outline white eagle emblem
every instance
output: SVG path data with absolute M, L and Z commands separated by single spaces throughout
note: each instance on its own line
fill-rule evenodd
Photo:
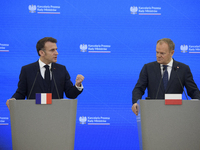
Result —
M 81 44 L 80 47 L 81 52 L 86 52 L 87 50 L 87 44 Z
M 186 44 L 180 46 L 181 52 L 186 53 L 188 49 L 188 45 L 184 45 Z
M 80 124 L 86 124 L 87 118 L 83 116 L 80 116 L 79 118 Z
M 131 14 L 137 14 L 138 8 L 135 6 L 131 6 L 130 8 Z
M 32 5 L 34 4 L 30 5 L 29 6 L 28 8 L 30 13 L 35 13 L 36 11 L 36 5 Z

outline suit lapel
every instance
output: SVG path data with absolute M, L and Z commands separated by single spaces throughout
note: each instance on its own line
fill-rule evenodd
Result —
M 52 94 L 54 89 L 55 83 L 53 82 L 57 82 L 55 80 L 56 77 L 55 76 L 56 67 L 55 63 L 52 63 L 51 69 L 52 73 L 51 87 L 51 92 Z
M 158 80 L 159 79 L 161 78 L 160 64 L 156 62 L 156 64 L 154 70 Z
M 155 68 L 154 69 L 155 70 L 155 73 L 157 75 L 157 78 L 159 81 L 157 82 L 158 83 L 158 88 L 161 88 L 159 90 L 162 90 L 164 92 L 164 85 L 163 86 L 162 75 L 161 75 L 161 68 L 160 68 L 160 64 L 156 62 Z M 159 84 L 160 84 L 160 87 L 159 87 Z M 160 80 L 161 80 L 161 81 Z M 160 83 L 161 82 L 161 83 Z
M 38 71 L 39 69 L 39 74 L 37 78 L 37 82 L 42 90 L 41 94 L 44 90 L 44 88 L 43 79 L 41 75 L 39 63 L 37 60 L 35 67 L 35 70 Z
M 166 90 L 167 92 L 170 86 L 174 81 L 176 76 L 176 72 L 175 72 L 174 68 L 176 68 L 178 64 L 175 60 L 173 60 L 172 71 L 171 69 L 170 80 L 168 82 Z

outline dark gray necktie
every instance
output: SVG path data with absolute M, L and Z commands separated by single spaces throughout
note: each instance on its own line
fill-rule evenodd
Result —
M 164 69 L 163 78 L 164 89 L 166 90 L 167 85 L 168 81 L 168 73 L 167 69 L 168 65 L 163 65 Z

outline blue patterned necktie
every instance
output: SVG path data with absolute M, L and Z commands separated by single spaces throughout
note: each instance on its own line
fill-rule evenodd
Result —
M 168 81 L 168 73 L 167 69 L 168 65 L 163 65 L 164 69 L 163 78 L 164 89 L 166 90 L 167 85 Z

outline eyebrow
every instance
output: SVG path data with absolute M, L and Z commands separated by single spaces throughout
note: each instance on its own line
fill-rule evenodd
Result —
M 57 50 L 57 47 L 56 49 L 52 48 L 51 50 L 50 48 L 50 52 L 52 50 Z

